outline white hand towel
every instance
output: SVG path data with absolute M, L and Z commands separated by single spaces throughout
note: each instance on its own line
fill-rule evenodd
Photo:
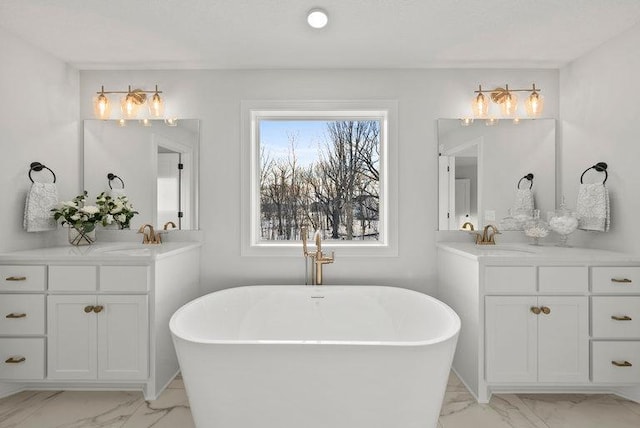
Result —
M 530 189 L 516 189 L 515 200 L 512 211 L 514 213 L 522 211 L 530 211 L 534 209 L 534 202 L 533 191 Z
M 52 215 L 51 209 L 55 208 L 58 203 L 57 188 L 54 183 L 44 183 L 35 182 L 31 186 L 26 198 L 23 226 L 27 232 L 35 232 L 56 230 L 57 224 Z
M 608 190 L 603 183 L 589 183 L 587 184 L 580 184 L 578 193 L 577 202 L 578 228 L 584 230 L 592 230 L 605 232 L 609 230 L 610 224 L 610 210 Z

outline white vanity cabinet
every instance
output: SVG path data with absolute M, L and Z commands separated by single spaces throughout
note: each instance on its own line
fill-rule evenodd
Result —
M 48 358 L 47 371 L 49 379 L 81 379 L 142 380 L 148 378 L 148 351 L 149 341 L 147 295 L 49 295 L 48 300 Z
M 486 296 L 485 304 L 486 382 L 508 383 L 527 382 L 587 382 L 589 373 L 588 360 L 588 298 L 583 296 Z
M 572 248 L 544 247 L 537 248 L 525 245 L 497 246 L 495 250 L 464 243 L 443 243 L 438 245 L 438 297 L 453 308 L 461 317 L 462 327 L 452 368 L 480 402 L 488 402 L 492 392 L 572 392 L 589 390 L 615 393 L 617 388 L 632 385 L 640 386 L 640 260 L 632 256 L 613 252 Z
M 98 244 L 79 251 L 71 246 L 0 254 L 0 271 L 2 282 L 0 286 L 0 365 L 0 381 L 21 382 L 26 389 L 52 388 L 99 389 L 138 388 L 143 390 L 147 399 L 155 399 L 177 372 L 179 368 L 168 325 L 171 315 L 181 306 L 199 295 L 199 243 L 189 242 L 146 246 L 133 252 L 134 256 L 108 251 L 113 244 Z

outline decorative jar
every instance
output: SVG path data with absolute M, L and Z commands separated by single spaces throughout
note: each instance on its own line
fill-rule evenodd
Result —
M 544 221 L 540 219 L 540 210 L 536 209 L 537 210 L 533 210 L 533 218 L 525 222 L 523 230 L 526 236 L 532 238 L 532 245 L 539 245 L 539 239 L 546 237 L 549 233 L 549 228 L 548 224 Z
M 559 209 L 549 214 L 549 227 L 555 232 L 561 236 L 556 246 L 565 247 L 569 247 L 568 242 L 568 236 L 576 230 L 578 226 L 578 217 L 576 212 L 567 209 L 563 200 Z

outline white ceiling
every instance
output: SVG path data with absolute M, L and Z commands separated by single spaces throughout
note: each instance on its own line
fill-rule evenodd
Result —
M 640 0 L 54 0 L 0 0 L 0 26 L 81 69 L 292 68 L 411 68 L 434 67 L 556 68 L 578 57 L 640 22 Z M 329 12 L 329 24 L 324 30 L 314 30 L 306 25 L 306 12 L 313 7 L 322 7 Z

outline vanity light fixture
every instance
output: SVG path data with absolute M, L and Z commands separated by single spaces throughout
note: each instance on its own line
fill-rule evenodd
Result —
M 480 84 L 478 90 L 474 91 L 475 95 L 472 101 L 472 111 L 475 118 L 487 118 L 488 112 L 489 99 L 495 103 L 500 105 L 502 115 L 506 117 L 512 117 L 516 114 L 518 100 L 515 92 L 530 92 L 529 96 L 525 101 L 525 107 L 529 117 L 538 117 L 542 114 L 544 102 L 542 96 L 538 93 L 542 90 L 536 87 L 534 82 L 531 89 L 510 89 L 506 84 L 504 88 L 498 87 L 489 91 L 489 96 L 485 95 Z
M 322 29 L 327 25 L 328 21 L 328 16 L 326 12 L 322 9 L 318 8 L 312 8 L 308 13 L 307 17 L 307 21 L 310 26 L 315 29 Z
M 154 91 L 147 91 L 140 89 L 132 89 L 129 84 L 127 91 L 105 91 L 102 85 L 100 91 L 96 93 L 97 95 L 94 99 L 94 111 L 96 118 L 104 120 L 109 119 L 110 115 L 110 101 L 106 94 L 125 94 L 120 103 L 123 118 L 128 119 L 133 119 L 137 116 L 140 107 L 147 102 L 147 94 L 153 94 L 149 103 L 149 111 L 152 117 L 162 117 L 164 113 L 164 101 L 159 94 L 163 93 L 158 88 L 157 84 Z

